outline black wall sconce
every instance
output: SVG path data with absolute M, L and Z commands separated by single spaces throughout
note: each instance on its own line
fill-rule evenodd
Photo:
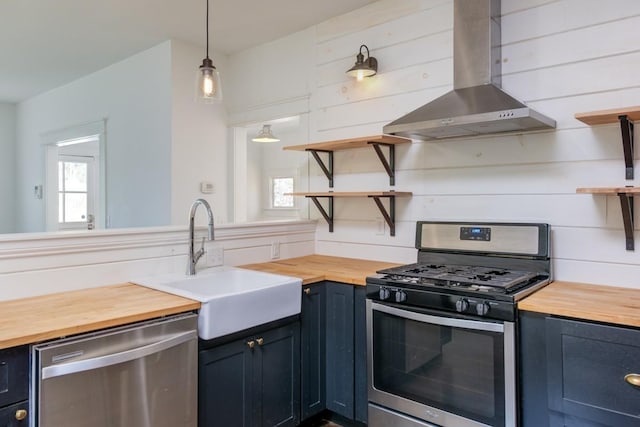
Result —
M 368 47 L 364 44 L 360 46 L 359 54 L 358 52 L 356 61 L 355 65 L 349 69 L 346 73 L 351 76 L 356 78 L 358 81 L 362 81 L 364 77 L 369 77 L 373 76 L 377 73 L 378 63 L 375 57 L 370 56 Z M 363 48 L 366 49 L 367 55 L 366 61 L 362 52 L 363 52 Z

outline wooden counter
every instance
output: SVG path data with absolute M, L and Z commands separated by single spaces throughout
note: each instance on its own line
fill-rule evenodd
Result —
M 518 309 L 585 320 L 595 321 L 636 327 L 640 327 L 640 290 L 636 289 L 586 284 L 556 281 L 519 302 Z
M 239 267 L 301 278 L 305 284 L 327 280 L 356 285 L 365 285 L 366 277 L 374 274 L 378 270 L 402 265 L 392 263 L 340 257 L 317 255 L 311 255 L 302 257 L 280 260 L 271 262 L 245 265 Z
M 0 349 L 47 340 L 64 336 L 106 328 L 167 315 L 195 310 L 200 308 L 199 302 L 132 284 L 122 284 L 0 302 Z

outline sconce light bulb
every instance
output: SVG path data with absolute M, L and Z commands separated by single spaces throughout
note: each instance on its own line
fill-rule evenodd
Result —
M 358 82 L 363 81 L 364 77 L 364 71 L 362 70 L 357 70 L 357 74 L 356 78 Z

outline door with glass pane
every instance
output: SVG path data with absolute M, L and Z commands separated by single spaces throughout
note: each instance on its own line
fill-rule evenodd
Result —
M 95 178 L 94 165 L 95 161 L 93 157 L 82 156 L 60 155 L 58 161 L 58 228 L 62 230 L 75 229 L 93 229 L 94 220 Z

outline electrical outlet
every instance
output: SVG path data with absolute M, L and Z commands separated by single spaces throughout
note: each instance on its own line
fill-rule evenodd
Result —
M 385 233 L 385 222 L 383 218 L 376 218 L 376 235 L 384 235 Z
M 222 266 L 224 263 L 224 249 L 221 244 L 217 243 L 210 243 L 206 249 L 206 263 L 208 267 L 213 267 Z
M 272 242 L 271 247 L 271 259 L 279 259 L 280 257 L 280 243 L 278 242 Z

